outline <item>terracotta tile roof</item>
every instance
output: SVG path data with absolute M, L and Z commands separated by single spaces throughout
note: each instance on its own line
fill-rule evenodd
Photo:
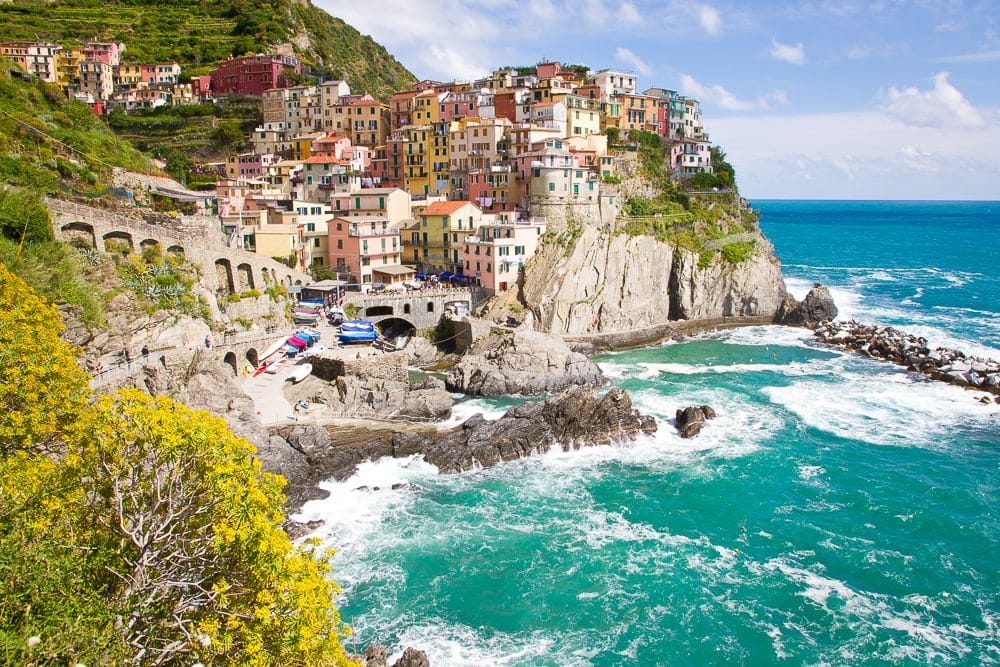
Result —
M 445 201 L 443 202 L 435 202 L 429 205 L 422 211 L 422 215 L 450 215 L 467 205 L 471 204 L 477 206 L 469 201 Z
M 304 164 L 349 164 L 348 160 L 345 160 L 327 156 L 311 156 L 303 161 Z

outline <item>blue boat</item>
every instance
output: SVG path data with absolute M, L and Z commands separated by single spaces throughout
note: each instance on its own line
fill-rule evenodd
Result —
M 364 330 L 344 331 L 337 336 L 342 344 L 364 343 L 371 342 L 378 340 L 378 333 L 374 329 L 366 331 Z
M 364 320 L 345 320 L 340 325 L 341 331 L 370 331 L 374 330 L 374 323 Z

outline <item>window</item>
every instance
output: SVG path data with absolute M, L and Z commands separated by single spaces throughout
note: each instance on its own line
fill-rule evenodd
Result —
M 313 239 L 313 247 L 318 248 L 320 247 L 320 240 L 318 237 Z
M 356 197 L 355 200 L 355 208 L 360 210 L 361 206 L 361 201 L 360 197 Z
M 343 241 L 342 239 L 338 239 L 337 242 L 337 249 L 343 249 Z
M 555 183 L 550 182 L 549 184 L 549 188 L 548 188 L 550 192 L 554 192 L 556 188 L 555 185 Z

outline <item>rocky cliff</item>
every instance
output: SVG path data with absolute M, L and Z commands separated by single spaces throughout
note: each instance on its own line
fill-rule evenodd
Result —
M 785 286 L 773 246 L 757 229 L 739 235 L 739 241 L 752 242 L 753 250 L 735 262 L 717 252 L 706 262 L 700 253 L 673 246 L 650 236 L 622 233 L 616 207 L 555 202 L 539 209 L 549 222 L 548 239 L 526 266 L 521 294 L 522 301 L 532 312 L 538 329 L 566 335 L 598 334 L 595 338 L 625 337 L 616 344 L 636 344 L 663 336 L 663 325 L 682 320 L 707 322 L 731 318 L 772 320 L 785 297 Z

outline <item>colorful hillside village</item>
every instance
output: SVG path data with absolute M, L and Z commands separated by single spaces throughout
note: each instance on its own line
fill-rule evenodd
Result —
M 540 202 L 597 202 L 617 184 L 623 152 L 608 141 L 628 130 L 654 133 L 669 141 L 672 175 L 681 179 L 712 172 L 710 146 L 697 101 L 665 88 L 639 90 L 636 73 L 614 69 L 593 70 L 543 61 L 532 67 L 504 67 L 477 81 L 422 81 L 382 103 L 370 95 L 353 93 L 345 80 L 293 86 L 303 78 L 301 62 L 288 55 L 258 55 L 226 60 L 210 73 L 182 84 L 178 63 L 123 64 L 124 44 L 88 43 L 79 49 L 63 49 L 57 44 L 20 42 L 0 44 L 0 52 L 33 76 L 58 84 L 99 113 L 210 101 L 230 95 L 259 96 L 262 122 L 248 138 L 253 151 L 229 156 L 224 163 L 203 166 L 220 174 L 213 191 L 199 194 L 198 210 L 216 215 L 234 245 L 272 257 L 283 257 L 304 272 L 325 266 L 324 273 L 364 291 L 411 284 L 418 274 L 441 274 L 496 294 L 510 288 L 547 229 L 545 219 L 532 214 Z

